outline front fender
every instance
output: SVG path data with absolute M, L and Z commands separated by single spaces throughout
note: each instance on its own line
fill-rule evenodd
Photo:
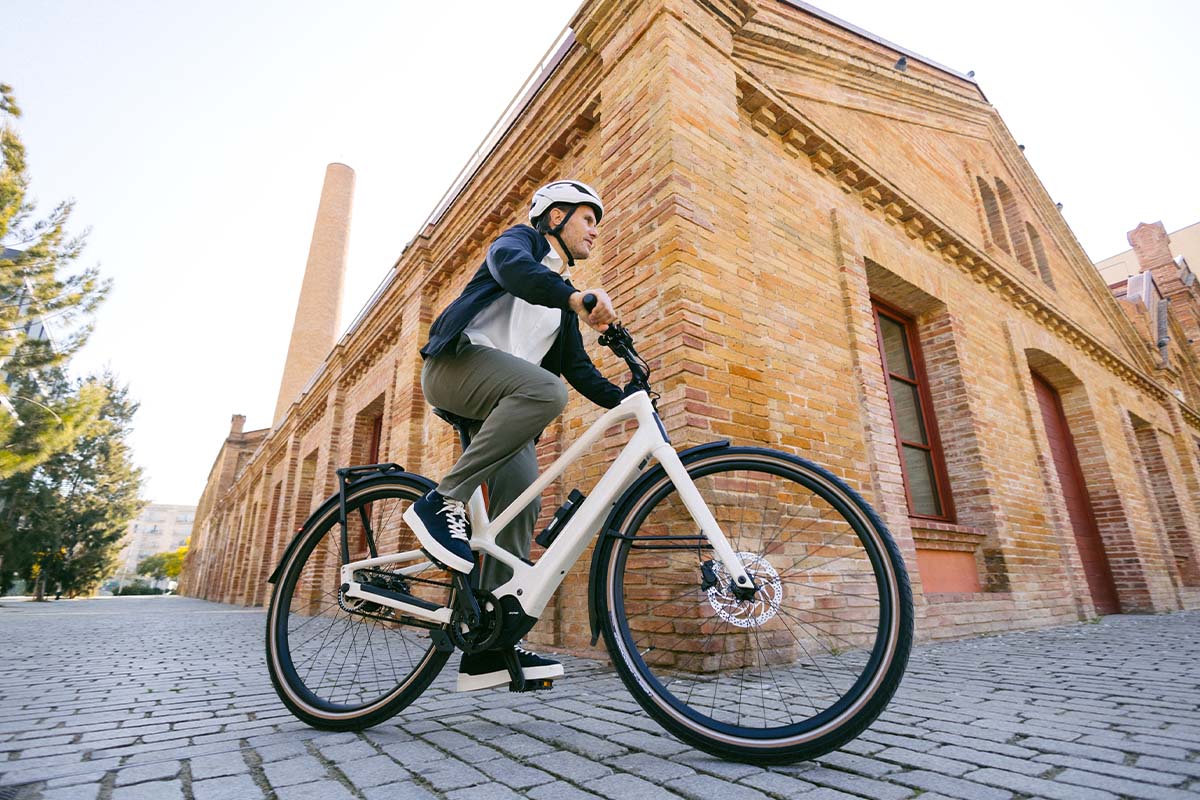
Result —
M 596 645 L 600 634 L 600 611 L 603 591 L 600 573 L 602 565 L 607 559 L 608 550 L 613 546 L 613 525 L 625 514 L 629 503 L 635 498 L 639 496 L 647 484 L 660 480 L 665 471 L 661 465 L 657 465 L 640 476 L 618 499 L 605 522 L 593 551 L 589 575 L 588 607 L 592 647 Z M 730 440 L 719 440 L 698 445 L 679 451 L 680 460 L 686 465 L 697 457 L 718 449 L 730 447 Z

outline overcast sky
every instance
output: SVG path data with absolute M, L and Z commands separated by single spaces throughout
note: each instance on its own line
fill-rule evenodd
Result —
M 0 80 L 13 86 L 25 116 L 17 123 L 28 150 L 33 195 L 47 211 L 59 199 L 76 199 L 75 229 L 92 228 L 84 262 L 97 263 L 116 286 L 97 319 L 96 334 L 74 364 L 80 374 L 110 366 L 141 403 L 133 438 L 136 458 L 148 474 L 147 500 L 195 504 L 233 413 L 246 414 L 248 429 L 270 426 L 325 166 L 335 160 L 355 168 L 357 179 L 342 321 L 348 326 L 578 5 L 572 0 L 431 3 L 306 0 L 120 0 L 0 0 L 5 28 Z M 1169 232 L 1198 221 L 1200 60 L 1194 52 L 1200 4 L 1183 0 L 970 3 L 959 0 L 824 0 L 815 6 L 975 79 L 1000 113 L 1090 257 L 1098 260 L 1128 248 L 1124 234 L 1141 222 L 1163 221 Z

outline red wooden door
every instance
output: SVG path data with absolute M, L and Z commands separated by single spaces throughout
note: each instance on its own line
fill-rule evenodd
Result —
M 1119 613 L 1120 609 L 1114 582 L 1083 479 L 1076 452 L 1058 394 L 1046 381 L 1034 374 L 1034 383 L 1056 470 L 1059 478 L 1078 549 L 1095 609 L 1100 614 Z

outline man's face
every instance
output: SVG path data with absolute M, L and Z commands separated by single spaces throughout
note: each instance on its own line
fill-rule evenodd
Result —
M 561 236 L 566 246 L 575 260 L 587 259 L 597 236 L 597 223 L 595 210 L 590 205 L 579 205 L 571 216 L 563 230 Z M 551 225 L 557 225 L 566 214 L 566 211 L 555 209 L 551 211 Z

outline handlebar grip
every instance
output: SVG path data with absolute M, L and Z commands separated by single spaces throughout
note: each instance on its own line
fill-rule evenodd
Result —
M 598 299 L 595 294 L 589 292 L 584 294 L 582 301 L 585 310 L 590 314 L 598 303 Z

